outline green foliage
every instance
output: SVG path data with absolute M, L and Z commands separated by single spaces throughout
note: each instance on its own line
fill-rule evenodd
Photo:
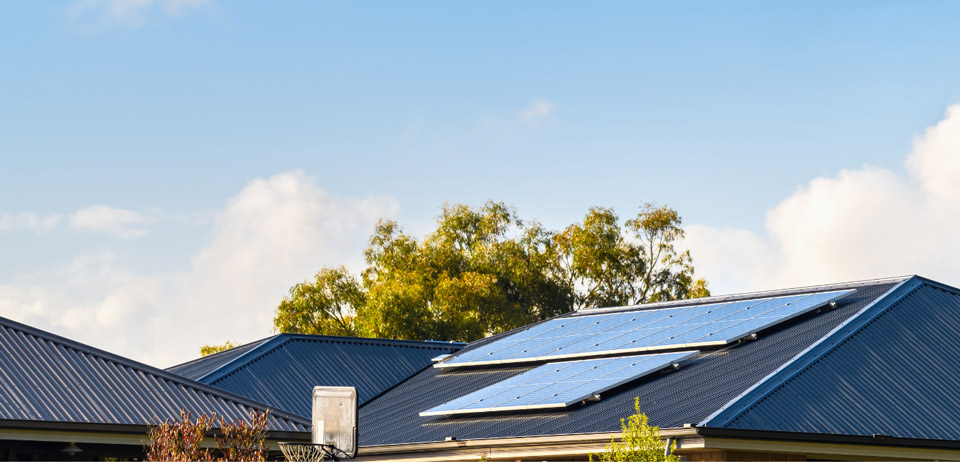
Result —
M 559 232 L 547 230 L 538 223 L 521 221 L 511 208 L 502 203 L 489 202 L 478 209 L 462 205 L 444 205 L 435 230 L 421 239 L 406 234 L 395 221 L 381 221 L 377 226 L 364 253 L 367 265 L 359 281 L 342 268 L 323 268 L 312 281 L 296 284 L 278 307 L 274 323 L 276 331 L 333 335 L 356 335 L 376 337 L 470 341 L 542 320 L 585 306 L 618 305 L 708 295 L 705 280 L 695 279 L 690 254 L 676 251 L 673 244 L 683 236 L 679 216 L 670 208 L 645 205 L 637 216 L 621 225 L 619 218 L 611 209 L 592 208 L 583 220 Z
M 148 434 L 150 445 L 146 451 L 148 461 L 265 461 L 266 453 L 265 439 L 268 413 L 251 410 L 251 418 L 249 422 L 241 419 L 231 422 L 213 415 L 208 417 L 205 413 L 193 420 L 190 412 L 181 411 L 180 419 L 172 421 L 168 420 L 162 424 L 151 428 Z M 203 446 L 204 441 L 215 425 L 219 427 L 219 432 L 215 437 L 215 448 Z
M 437 222 L 437 229 L 420 241 L 402 233 L 395 222 L 380 222 L 365 254 L 369 266 L 362 276 L 368 292 L 367 305 L 357 312 L 362 332 L 379 337 L 452 340 L 469 341 L 556 315 L 569 310 L 571 291 L 563 282 L 551 277 L 547 249 L 551 244 L 546 233 L 538 224 L 526 225 L 505 204 L 489 203 L 478 210 L 463 205 L 445 206 Z
M 323 268 L 316 275 L 314 281 L 301 283 L 291 288 L 289 293 L 281 302 L 274 320 L 275 327 L 279 332 L 296 333 L 322 333 L 329 335 L 354 336 L 358 334 L 353 317 L 354 311 L 365 303 L 366 294 L 356 279 L 343 267 L 333 269 Z
M 219 345 L 204 345 L 200 348 L 200 352 L 201 356 L 206 356 L 234 348 L 238 345 L 230 341 L 228 341 L 223 344 Z
M 635 413 L 626 419 L 621 419 L 621 440 L 618 444 L 614 437 L 606 447 L 604 452 L 597 455 L 600 462 L 676 462 L 680 459 L 672 453 L 675 448 L 675 442 L 671 442 L 668 452 L 667 443 L 661 439 L 659 427 L 649 425 L 647 416 L 640 411 L 639 398 L 635 398 L 634 407 Z M 590 454 L 589 459 L 592 462 L 595 454 Z

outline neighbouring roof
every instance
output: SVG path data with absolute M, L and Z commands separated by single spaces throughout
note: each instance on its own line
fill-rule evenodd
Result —
M 184 363 L 167 368 L 166 370 L 194 380 L 197 380 L 230 362 L 252 349 L 271 339 L 271 338 L 262 339 L 203 357 Z
M 757 339 L 715 349 L 701 348 L 701 354 L 678 370 L 632 381 L 602 394 L 601 400 L 552 411 L 516 411 L 475 415 L 422 416 L 418 413 L 534 368 L 530 365 L 497 365 L 469 368 L 428 368 L 370 402 L 360 410 L 360 446 L 375 446 L 443 441 L 450 436 L 459 440 L 576 434 L 620 431 L 620 419 L 632 413 L 634 396 L 652 423 L 666 429 L 691 424 L 699 427 L 844 435 L 889 435 L 894 437 L 960 440 L 960 290 L 915 276 L 774 291 L 623 308 L 627 310 L 646 310 L 658 306 L 689 306 L 710 302 L 740 300 L 851 289 L 857 292 L 839 300 L 834 308 L 812 312 L 759 332 Z M 462 353 L 512 334 L 507 333 L 469 344 Z
M 131 426 L 147 426 L 178 418 L 182 409 L 194 413 L 216 414 L 231 420 L 249 419 L 250 410 L 268 410 L 270 406 L 214 388 L 210 386 L 7 319 L 0 317 L 0 425 L 29 426 L 55 424 L 85 424 Z M 279 410 L 271 410 L 267 429 L 273 432 L 309 432 L 311 423 L 308 419 Z
M 311 417 L 312 391 L 315 386 L 352 386 L 356 388 L 360 405 L 431 365 L 431 359 L 439 355 L 453 353 L 464 347 L 461 343 L 426 341 L 414 341 L 290 334 L 281 334 L 169 368 L 168 371 L 186 376 L 227 391 L 256 400 L 301 416 Z

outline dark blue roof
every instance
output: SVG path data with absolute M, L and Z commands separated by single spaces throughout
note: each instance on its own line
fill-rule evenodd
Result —
M 36 423 L 128 425 L 138 426 L 155 425 L 169 419 L 178 419 L 181 409 L 195 413 L 217 414 L 231 420 L 239 418 L 248 419 L 251 409 L 267 410 L 270 406 L 219 390 L 210 386 L 0 317 L 0 421 L 9 425 L 28 422 Z M 274 409 L 269 416 L 268 429 L 275 432 L 310 432 L 310 420 Z
M 270 338 L 259 340 L 206 356 L 178 365 L 168 368 L 167 370 L 192 379 L 196 380 L 210 373 L 270 339 Z
M 431 358 L 459 350 L 464 345 L 457 343 L 408 341 L 346 337 L 281 334 L 241 347 L 243 351 L 234 352 L 230 350 L 172 367 L 169 371 L 183 374 L 215 387 L 306 417 L 311 416 L 312 391 L 315 386 L 352 386 L 356 388 L 361 405 L 432 364 Z
M 677 371 L 631 382 L 604 394 L 599 401 L 555 411 L 518 412 L 473 416 L 419 417 L 420 412 L 527 370 L 534 366 L 513 367 L 495 366 L 470 369 L 448 369 L 428 368 L 373 400 L 360 410 L 360 445 L 367 446 L 443 441 L 448 436 L 459 440 L 491 438 L 554 435 L 619 431 L 620 419 L 632 413 L 634 397 L 639 397 L 641 409 L 648 415 L 652 424 L 667 428 L 700 423 L 732 402 L 737 402 L 749 390 L 866 308 L 883 299 L 894 287 L 920 278 L 891 279 L 794 289 L 707 299 L 670 302 L 669 306 L 681 306 L 716 301 L 761 298 L 780 295 L 805 294 L 851 288 L 856 289 L 855 293 L 837 302 L 836 307 L 805 315 L 760 332 L 757 339 L 717 350 L 707 351 Z M 498 336 L 469 344 L 462 352 L 493 340 Z M 757 430 L 778 429 L 758 422 Z M 929 310 L 948 310 L 941 302 Z M 790 392 L 783 392 L 782 403 L 788 403 Z M 771 408 L 766 417 L 782 410 Z M 633 308 L 647 309 L 650 305 Z
M 735 403 L 704 422 L 705 426 L 754 430 L 774 430 L 791 432 L 846 435 L 887 435 L 895 437 L 949 440 L 960 440 L 960 290 L 915 277 L 855 317 L 779 371 L 768 378 Z

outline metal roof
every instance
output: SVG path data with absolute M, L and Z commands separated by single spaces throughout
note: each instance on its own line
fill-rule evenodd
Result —
M 839 328 L 747 394 L 737 403 L 703 423 L 707 426 L 742 429 L 773 429 L 790 432 L 851 435 L 887 435 L 891 437 L 960 440 L 960 290 L 921 278 L 913 278 Z
M 249 419 L 250 410 L 267 410 L 270 406 L 225 392 L 201 383 L 31 327 L 0 317 L 0 422 L 7 424 L 17 423 L 98 424 L 136 426 L 156 425 L 167 419 L 179 418 L 180 410 L 217 415 L 232 420 L 240 418 Z M 273 432 L 310 432 L 310 420 L 282 411 L 272 410 L 268 421 L 268 429 Z
M 619 432 L 620 419 L 632 413 L 634 397 L 639 397 L 641 409 L 648 415 L 652 424 L 666 428 L 701 422 L 804 352 L 812 345 L 908 278 L 895 278 L 713 298 L 709 301 L 760 298 L 782 295 L 813 293 L 855 287 L 856 293 L 838 302 L 835 308 L 809 314 L 761 332 L 757 339 L 718 350 L 705 352 L 677 371 L 632 382 L 603 394 L 599 401 L 559 411 L 513 412 L 492 415 L 421 417 L 420 412 L 531 369 L 527 367 L 496 366 L 464 370 L 428 368 L 370 402 L 360 410 L 360 445 L 370 446 L 443 441 L 450 436 L 459 440 L 604 432 Z M 469 344 L 463 352 L 508 334 L 498 336 Z M 670 306 L 701 304 L 702 300 L 671 302 Z M 590 313 L 582 312 L 566 315 L 575 316 Z M 647 305 L 628 309 L 648 309 Z
M 167 368 L 166 370 L 188 378 L 196 380 L 210 373 L 233 360 L 271 338 L 266 338 L 232 348 L 177 365 Z
M 312 391 L 315 386 L 352 386 L 356 388 L 361 405 L 432 364 L 431 359 L 439 355 L 458 351 L 464 344 L 447 342 L 432 342 L 289 334 L 281 334 L 241 347 L 243 351 L 234 353 L 225 360 L 224 355 L 231 350 L 172 367 L 168 371 L 183 374 L 215 387 L 253 399 L 304 417 L 311 417 Z

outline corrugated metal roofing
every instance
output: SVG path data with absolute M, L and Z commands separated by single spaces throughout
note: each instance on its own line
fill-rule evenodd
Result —
M 153 425 L 179 417 L 181 409 L 199 413 L 216 414 L 232 420 L 239 418 L 248 419 L 251 409 L 267 410 L 269 406 L 230 394 L 180 376 L 72 341 L 4 318 L 0 318 L 0 421 L 17 421 L 135 425 Z M 284 432 L 309 432 L 310 420 L 281 411 L 272 411 L 268 423 L 268 430 Z
M 640 397 L 640 406 L 649 417 L 652 424 L 667 428 L 701 421 L 788 362 L 826 334 L 876 300 L 905 278 L 842 284 L 689 301 L 671 302 L 672 306 L 728 300 L 759 298 L 780 295 L 813 293 L 855 287 L 856 293 L 838 302 L 836 307 L 817 314 L 810 314 L 762 332 L 757 340 L 703 354 L 679 370 L 664 375 L 636 381 L 605 393 L 599 401 L 561 411 L 504 413 L 500 415 L 451 417 L 419 417 L 419 412 L 530 369 L 532 367 L 490 367 L 467 370 L 449 370 L 428 368 L 370 402 L 360 410 L 360 445 L 367 446 L 442 441 L 449 436 L 460 440 L 490 438 L 570 434 L 619 431 L 620 419 L 632 413 L 634 397 Z M 631 309 L 648 309 L 646 305 Z M 495 340 L 485 338 L 482 343 Z M 464 351 L 476 345 L 471 343 Z
M 839 330 L 824 342 L 822 348 L 812 348 L 807 357 L 799 359 L 797 370 L 787 370 L 769 380 L 771 384 L 734 412 L 714 418 L 706 425 L 730 428 L 849 435 L 889 435 L 895 437 L 955 440 L 960 439 L 960 291 L 917 278 L 862 314 L 845 329 Z
M 168 368 L 166 370 L 191 379 L 196 380 L 210 373 L 270 339 L 266 338 L 200 358 Z
M 200 381 L 224 390 L 306 417 L 311 415 L 312 391 L 315 386 L 352 386 L 356 388 L 361 405 L 430 365 L 433 357 L 459 350 L 463 344 L 443 342 L 425 342 L 343 337 L 281 334 L 261 341 L 225 362 L 214 356 L 207 357 L 220 363 L 215 367 L 203 367 L 205 358 L 170 368 L 172 372 L 188 372 L 207 371 L 195 377 Z

